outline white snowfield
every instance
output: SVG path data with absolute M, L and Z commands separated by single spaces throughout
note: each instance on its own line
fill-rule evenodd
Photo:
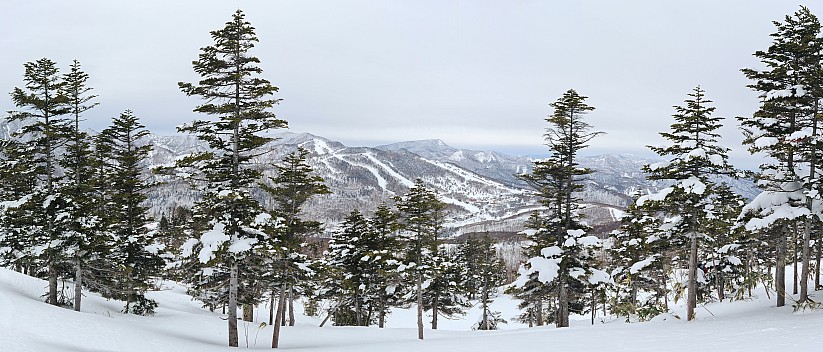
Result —
M 823 311 L 792 312 L 792 307 L 774 308 L 761 288 L 754 300 L 710 304 L 698 307 L 698 321 L 685 322 L 668 315 L 657 317 L 653 322 L 627 323 L 613 317 L 600 317 L 593 327 L 588 317 L 577 317 L 570 328 L 557 329 L 552 326 L 529 328 L 511 322 L 497 331 L 472 331 L 470 326 L 478 320 L 479 312 L 475 307 L 461 320 L 441 320 L 441 330 L 425 330 L 425 341 L 417 340 L 414 310 L 396 310 L 388 319 L 388 328 L 336 327 L 317 327 L 321 318 L 298 316 L 297 326 L 282 328 L 281 350 L 296 351 L 386 352 L 421 351 L 679 351 L 771 351 L 823 351 Z M 203 309 L 185 293 L 183 288 L 167 282 L 168 289 L 150 293 L 159 303 L 157 314 L 151 318 L 121 314 L 122 302 L 109 301 L 87 292 L 80 312 L 48 305 L 39 299 L 46 287 L 46 282 L 0 268 L 0 351 L 18 352 L 37 351 L 149 351 L 199 352 L 239 350 L 227 347 L 227 324 L 219 315 Z M 260 319 L 255 323 L 239 323 L 240 349 L 246 349 L 246 340 L 250 349 L 270 349 L 272 327 L 259 328 L 260 322 L 268 319 L 268 307 L 259 307 Z M 492 306 L 508 320 L 517 313 L 516 302 L 501 294 Z M 676 307 L 675 313 L 684 316 L 683 307 Z M 69 283 L 67 292 L 74 291 Z

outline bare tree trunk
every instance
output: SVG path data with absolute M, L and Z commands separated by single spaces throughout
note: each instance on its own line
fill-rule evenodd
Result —
M 596 306 L 595 289 L 596 288 L 592 287 L 591 307 L 591 325 L 594 325 L 597 311 Z
M 435 293 L 433 298 L 432 305 L 432 315 L 433 313 L 432 322 L 432 328 L 433 330 L 437 330 L 438 324 L 438 318 L 439 312 L 438 308 L 439 298 L 439 294 Z
M 48 263 L 48 284 L 49 288 L 48 303 L 52 305 L 58 305 L 57 288 L 58 282 L 58 277 L 56 268 L 53 263 Z
M 378 327 L 380 328 L 384 328 L 385 318 L 385 307 L 386 303 L 385 294 L 381 293 L 381 297 L 379 305 L 378 320 Z
M 74 310 L 78 312 L 82 311 L 81 310 L 82 290 L 82 279 L 83 281 L 82 273 L 82 269 L 81 260 L 77 257 L 75 264 L 75 289 L 74 306 Z
M 793 242 L 792 247 L 793 263 L 793 291 L 792 289 L 793 294 L 798 294 L 798 284 L 799 280 L 798 273 L 798 264 L 799 260 L 798 253 L 798 231 L 796 223 L 793 227 Z
M 823 233 L 819 233 L 818 238 L 815 244 L 816 246 L 816 258 L 815 275 L 814 280 L 815 290 L 820 287 L 821 263 L 821 258 L 823 250 L 823 243 L 820 242 L 823 240 Z
M 557 318 L 556 325 L 558 328 L 565 327 L 569 327 L 569 301 L 567 283 L 567 279 L 564 274 L 560 274 L 562 279 L 559 283 L 558 305 L 557 312 Z
M 687 316 L 687 320 L 690 321 L 695 318 L 696 298 L 697 256 L 697 234 L 692 232 L 690 242 L 690 257 L 689 261 L 688 284 Z
M 293 293 L 294 293 L 293 286 L 291 285 L 289 286 L 288 297 L 288 302 L 289 326 L 294 326 L 295 324 L 294 302 L 294 298 Z
M 417 278 L 416 286 L 417 294 L 417 319 L 418 335 L 418 339 L 422 340 L 424 339 L 423 330 L 423 310 L 422 287 L 422 274 L 418 273 Z
M 809 270 L 811 251 L 810 253 L 811 232 L 812 220 L 808 215 L 805 219 L 805 223 L 802 244 L 802 272 L 800 282 L 800 293 L 799 302 L 804 304 L 808 299 L 808 280 L 810 275 Z
M 484 285 L 481 296 L 482 304 L 482 316 L 481 325 L 483 330 L 489 330 L 488 304 L 488 290 Z
M 229 297 L 228 300 L 228 329 L 229 347 L 238 347 L 237 312 L 238 277 L 238 266 L 236 262 L 233 262 L 230 268 Z
M 779 236 L 777 246 L 777 254 L 775 272 L 775 287 L 777 298 L 776 306 L 779 307 L 785 306 L 785 301 L 786 289 L 785 284 L 786 276 L 785 278 L 786 256 L 787 236 L 788 226 L 784 226 L 784 230 Z
M 269 319 L 268 323 L 270 326 L 273 325 L 274 313 L 275 300 L 274 299 L 275 295 L 275 291 L 276 290 L 272 289 L 270 297 L 269 317 Z
M 276 319 L 273 325 L 273 329 L 272 348 L 278 348 L 279 346 L 280 333 L 281 327 L 283 320 L 283 314 L 281 314 L 285 311 L 286 289 L 286 285 L 282 284 L 280 289 L 278 303 L 277 308 Z
M 253 322 L 253 305 L 249 304 L 243 304 L 242 308 L 243 310 L 243 321 L 249 322 Z
M 538 298 L 535 302 L 535 311 L 536 309 L 535 315 L 536 325 L 539 326 L 543 326 L 545 320 L 543 316 L 543 309 L 542 299 Z

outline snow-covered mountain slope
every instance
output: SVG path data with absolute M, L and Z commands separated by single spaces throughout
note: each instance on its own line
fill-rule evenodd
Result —
M 341 143 L 307 133 L 275 132 L 277 139 L 268 146 L 269 151 L 254 160 L 269 175 L 274 166 L 299 146 L 310 151 L 310 162 L 331 189 L 332 194 L 313 198 L 305 208 L 307 217 L 326 223 L 330 232 L 352 210 L 357 209 L 368 214 L 382 202 L 391 203 L 392 197 L 404 194 L 418 177 L 438 193 L 442 200 L 450 204 L 447 214 L 447 227 L 452 234 L 479 231 L 520 231 L 528 214 L 539 207 L 524 183 L 515 176 L 529 171 L 535 160 L 528 157 L 508 155 L 496 152 L 453 148 L 439 140 L 410 141 L 374 147 L 350 147 Z M 646 180 L 640 168 L 646 163 L 661 161 L 625 155 L 601 155 L 580 157 L 580 165 L 595 171 L 587 177 L 587 188 L 578 196 L 587 204 L 583 212 L 590 224 L 599 225 L 613 223 L 629 203 L 636 192 L 652 192 L 664 187 L 665 183 Z M 145 142 L 154 146 L 148 162 L 149 166 L 169 165 L 180 157 L 207 149 L 204 144 L 191 135 L 160 136 L 151 134 Z M 177 206 L 191 206 L 199 196 L 181 181 L 153 176 L 164 183 L 150 191 L 147 204 L 155 215 L 166 212 Z M 758 193 L 749 181 L 730 180 L 734 189 L 750 199 Z M 0 137 L 5 138 L 20 125 L 0 125 Z
M 443 201 L 450 204 L 447 215 L 447 230 L 454 234 L 481 231 L 520 231 L 527 216 L 539 207 L 523 183 L 516 175 L 530 170 L 534 160 L 524 156 L 513 156 L 491 151 L 482 151 L 454 148 L 439 140 L 412 141 L 374 147 L 349 147 L 341 143 L 307 133 L 278 132 L 272 135 L 278 138 L 267 147 L 271 151 L 257 158 L 256 163 L 270 175 L 272 169 L 286 154 L 294 152 L 298 146 L 310 151 L 310 162 L 332 191 L 329 195 L 315 197 L 304 207 L 307 217 L 326 223 L 328 231 L 333 231 L 346 215 L 355 209 L 368 214 L 382 202 L 391 203 L 392 197 L 404 194 L 418 177 L 438 193 Z M 607 225 L 617 220 L 636 192 L 653 192 L 667 185 L 661 182 L 648 181 L 641 170 L 643 165 L 661 160 L 640 158 L 629 155 L 601 155 L 580 158 L 580 164 L 595 171 L 587 177 L 587 186 L 580 196 L 587 205 L 582 212 L 593 225 Z M 162 136 L 152 135 L 148 142 L 155 146 L 150 161 L 152 165 L 168 164 L 189 153 L 204 150 L 204 145 L 190 135 Z M 167 183 L 151 192 L 148 202 L 154 213 L 160 213 L 179 205 L 191 205 L 198 195 L 190 191 L 185 184 L 166 179 Z M 747 198 L 756 195 L 755 188 L 750 182 L 730 180 Z
M 387 328 L 318 326 L 322 318 L 305 316 L 299 300 L 295 306 L 297 326 L 282 328 L 280 348 L 292 351 L 382 352 L 427 351 L 435 352 L 486 351 L 538 351 L 550 346 L 551 350 L 628 352 L 657 351 L 687 352 L 700 351 L 823 351 L 823 336 L 815 327 L 823 325 L 823 310 L 792 313 L 792 307 L 774 308 L 760 287 L 754 300 L 748 301 L 724 302 L 701 305 L 697 312 L 697 320 L 687 323 L 668 313 L 645 323 L 626 323 L 614 316 L 597 316 L 595 325 L 591 325 L 588 317 L 573 316 L 570 328 L 557 329 L 552 326 L 527 328 L 511 319 L 518 314 L 517 301 L 504 294 L 496 297 L 491 307 L 510 323 L 501 325 L 499 331 L 472 331 L 470 327 L 478 321 L 480 314 L 479 306 L 472 307 L 465 316 L 450 320 L 441 320 L 439 330 L 428 329 L 430 317 L 425 317 L 425 341 L 417 340 L 415 308 L 394 309 L 387 319 Z M 48 283 L 0 267 L 0 352 L 83 351 L 156 351 L 195 352 L 228 351 L 225 315 L 203 309 L 185 293 L 185 289 L 175 283 L 165 282 L 162 290 L 149 292 L 147 296 L 158 301 L 157 315 L 149 317 L 120 314 L 123 302 L 107 300 L 86 291 L 81 312 L 44 304 L 39 297 Z M 260 324 L 268 319 L 268 308 L 265 304 L 255 308 L 255 322 L 239 322 L 240 348 L 270 349 L 272 327 Z M 675 315 L 686 315 L 682 304 L 672 306 Z M 66 291 L 73 292 L 73 284 L 67 283 Z

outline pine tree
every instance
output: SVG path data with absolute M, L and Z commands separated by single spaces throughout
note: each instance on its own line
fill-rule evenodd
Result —
M 384 328 L 386 316 L 390 311 L 390 307 L 399 304 L 402 281 L 402 278 L 398 269 L 401 264 L 400 254 L 401 250 L 397 232 L 401 229 L 398 220 L 398 214 L 392 212 L 387 204 L 382 203 L 368 220 L 373 238 L 373 244 L 369 255 L 375 271 L 374 290 L 376 294 L 375 301 L 375 306 L 379 328 Z
M 297 284 L 303 280 L 305 273 L 301 268 L 307 263 L 307 257 L 301 253 L 307 235 L 321 232 L 322 224 L 316 221 L 308 221 L 301 218 L 301 210 L 305 203 L 314 195 L 328 194 L 329 190 L 325 185 L 322 177 L 315 175 L 313 169 L 308 163 L 308 151 L 300 147 L 297 151 L 286 156 L 281 164 L 275 165 L 275 176 L 269 178 L 270 184 L 265 184 L 261 187 L 271 198 L 273 204 L 272 215 L 282 219 L 282 225 L 273 237 L 274 245 L 270 251 L 274 256 L 273 268 L 277 268 L 266 280 L 272 283 L 279 282 L 280 302 L 285 302 L 286 291 L 293 293 Z M 290 317 L 293 317 L 293 296 L 288 299 Z M 278 307 L 278 316 L 285 314 L 286 307 L 280 303 Z M 279 334 L 279 326 L 275 326 L 275 335 Z M 294 319 L 290 318 L 289 325 L 294 325 Z
M 414 282 L 417 308 L 417 316 L 418 338 L 423 339 L 424 282 L 433 277 L 434 258 L 438 250 L 438 237 L 442 219 L 440 212 L 445 208 L 445 204 L 437 199 L 436 194 L 427 188 L 421 179 L 417 179 L 414 184 L 404 196 L 395 197 L 396 206 L 400 215 L 400 223 L 402 227 L 402 234 L 406 249 L 405 260 L 407 266 L 406 270 L 410 276 L 410 280 Z M 436 310 L 432 312 L 434 317 L 438 314 Z
M 494 239 L 486 235 L 468 237 L 466 241 L 457 248 L 458 262 L 463 269 L 461 274 L 465 279 L 467 292 L 478 293 L 482 312 L 481 319 L 474 328 L 480 330 L 496 330 L 499 323 L 505 323 L 498 313 L 491 311 L 490 305 L 493 301 L 493 297 L 498 287 L 504 283 L 504 262 L 497 256 Z
M 71 221 L 69 233 L 66 237 L 67 254 L 71 254 L 74 265 L 75 292 L 74 301 L 74 309 L 79 312 L 81 308 L 84 266 L 85 262 L 105 251 L 99 248 L 105 240 L 102 234 L 100 217 L 95 211 L 96 207 L 95 198 L 91 196 L 93 192 L 91 179 L 94 173 L 95 162 L 89 135 L 80 129 L 81 116 L 87 111 L 99 104 L 91 101 L 98 96 L 89 93 L 93 89 L 87 86 L 89 75 L 82 70 L 79 61 L 74 60 L 70 66 L 70 71 L 63 75 L 62 94 L 66 97 L 69 108 L 68 112 L 73 119 L 65 156 L 61 159 L 61 164 L 66 171 L 66 182 L 61 192 L 66 195 Z
M 109 168 L 113 172 L 109 175 L 110 189 L 110 196 L 108 230 L 115 239 L 111 256 L 115 259 L 120 269 L 115 281 L 120 292 L 117 296 L 126 301 L 124 312 L 145 315 L 153 314 L 156 302 L 146 298 L 145 293 L 151 286 L 151 279 L 156 276 L 164 265 L 163 259 L 159 256 L 160 244 L 154 241 L 154 233 L 148 229 L 148 210 L 143 203 L 146 199 L 145 191 L 151 186 L 142 174 L 146 160 L 153 147 L 143 140 L 149 133 L 129 109 L 114 119 L 111 126 L 100 133 L 100 139 L 110 153 Z
M 544 208 L 544 218 L 535 224 L 541 227 L 533 230 L 549 232 L 545 236 L 556 240 L 551 246 L 541 249 L 541 255 L 530 259 L 517 282 L 519 287 L 523 287 L 528 282 L 535 279 L 544 284 L 553 282 L 557 289 L 557 309 L 555 322 L 558 327 L 569 327 L 570 301 L 582 298 L 592 276 L 594 263 L 591 251 L 600 244 L 594 236 L 585 236 L 586 226 L 580 221 L 578 213 L 579 201 L 574 194 L 583 189 L 582 177 L 592 171 L 580 167 L 577 161 L 578 153 L 587 146 L 588 142 L 601 133 L 591 131 L 591 126 L 583 120 L 583 116 L 594 108 L 584 103 L 587 97 L 579 95 L 576 91 L 570 90 L 550 106 L 555 110 L 546 120 L 550 125 L 545 136 L 551 154 L 548 159 L 535 163 L 532 173 L 520 176 L 531 186 Z
M 722 175 L 731 175 L 735 172 L 728 163 L 727 149 L 718 145 L 719 135 L 717 131 L 721 126 L 722 118 L 713 116 L 714 107 L 709 106 L 712 101 L 705 99 L 704 91 L 697 86 L 685 101 L 686 106 L 675 106 L 674 122 L 670 132 L 662 132 L 661 136 L 670 141 L 670 145 L 650 148 L 660 156 L 672 158 L 667 163 L 651 165 L 644 168 L 650 180 L 670 180 L 676 183 L 671 187 L 665 188 L 656 194 L 640 197 L 637 202 L 638 206 L 652 206 L 655 210 L 668 214 L 664 224 L 672 237 L 688 239 L 689 243 L 687 316 L 689 321 L 695 318 L 694 311 L 697 302 L 698 250 L 700 240 L 710 235 L 709 220 L 717 218 L 716 177 Z
M 629 205 L 625 215 L 621 219 L 621 227 L 613 233 L 614 243 L 611 249 L 612 261 L 614 265 L 612 275 L 617 286 L 616 301 L 613 307 L 613 312 L 620 316 L 625 316 L 628 322 L 635 316 L 642 321 L 647 320 L 659 314 L 668 310 L 668 295 L 667 280 L 669 261 L 667 254 L 670 250 L 671 243 L 668 233 L 660 231 L 661 221 L 649 207 L 640 206 L 635 203 Z
M 821 54 L 823 50 L 823 41 L 820 37 L 820 24 L 817 18 L 807 7 L 801 6 L 800 10 L 790 16 L 786 16 L 784 22 L 774 21 L 777 31 L 771 35 L 773 42 L 766 51 L 758 51 L 754 54 L 767 68 L 763 70 L 743 69 L 743 74 L 754 82 L 748 87 L 760 93 L 761 106 L 752 116 L 738 117 L 750 152 L 767 154 L 775 162 L 762 164 L 758 183 L 766 190 L 748 206 L 747 211 L 757 215 L 747 226 L 750 231 L 772 226 L 781 226 L 785 231 L 777 240 L 776 276 L 777 306 L 785 305 L 785 288 L 786 240 L 790 229 L 796 229 L 795 219 L 803 219 L 803 268 L 800 303 L 808 299 L 808 280 L 810 256 L 809 243 L 813 212 L 813 202 L 817 200 L 820 186 L 816 175 L 821 151 L 818 128 L 819 102 L 823 95 L 821 80 Z M 776 202 L 779 197 L 785 200 L 780 203 L 794 210 L 777 221 L 764 221 L 779 206 Z
M 202 263 L 229 273 L 228 285 L 228 344 L 233 347 L 238 347 L 237 315 L 238 274 L 256 243 L 266 238 L 258 229 L 269 218 L 259 216 L 265 212 L 250 192 L 261 182 L 261 173 L 253 164 L 253 158 L 261 153 L 261 148 L 272 139 L 260 134 L 271 129 L 286 127 L 287 123 L 268 111 L 280 100 L 270 98 L 278 89 L 260 76 L 259 59 L 248 54 L 258 39 L 242 11 L 238 10 L 224 28 L 210 32 L 215 44 L 202 48 L 199 59 L 193 62 L 194 71 L 202 77 L 197 84 L 180 82 L 179 86 L 185 94 L 203 98 L 206 102 L 193 110 L 214 117 L 210 120 L 198 120 L 180 127 L 179 131 L 193 134 L 208 145 L 211 150 L 181 160 L 178 166 L 179 174 L 194 176 L 203 181 L 197 185 L 204 197 L 194 207 L 195 222 L 207 224 L 206 230 L 198 233 L 202 246 L 197 259 Z
M 25 71 L 24 76 L 25 88 L 15 88 L 11 95 L 15 106 L 25 110 L 12 113 L 9 121 L 24 121 L 29 122 L 15 134 L 15 138 L 26 140 L 33 148 L 28 150 L 28 157 L 34 170 L 29 173 L 37 178 L 31 194 L 25 198 L 20 206 L 12 208 L 19 221 L 25 221 L 25 230 L 15 234 L 26 238 L 6 237 L 7 241 L 20 241 L 27 244 L 26 257 L 35 259 L 46 267 L 49 284 L 48 288 L 47 303 L 54 305 L 59 305 L 57 289 L 58 267 L 63 259 L 63 249 L 61 245 L 65 235 L 65 215 L 67 202 L 59 191 L 62 175 L 59 165 L 60 155 L 59 149 L 65 144 L 69 131 L 67 98 L 63 93 L 64 82 L 59 75 L 55 62 L 45 58 L 24 64 Z
M 370 254 L 375 244 L 371 242 L 372 232 L 366 218 L 360 212 L 355 210 L 345 218 L 340 231 L 336 233 L 330 242 L 327 257 L 329 267 L 336 279 L 337 292 L 333 295 L 337 300 L 334 317 L 335 325 L 342 326 L 350 325 L 359 326 L 370 326 L 370 319 L 363 313 L 369 310 L 371 301 L 369 289 L 375 276 L 375 270 L 371 267 Z

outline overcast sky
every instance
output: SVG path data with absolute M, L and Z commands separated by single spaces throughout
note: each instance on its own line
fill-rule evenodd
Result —
M 588 122 L 606 135 L 596 138 L 587 153 L 649 153 L 644 146 L 663 142 L 657 134 L 671 125 L 672 105 L 679 105 L 693 88 L 700 84 L 715 103 L 717 116 L 727 117 L 724 143 L 733 150 L 733 161 L 748 168 L 757 163 L 744 151 L 734 116 L 749 115 L 757 108 L 757 97 L 748 88 L 739 68 L 760 66 L 751 53 L 768 48 L 775 21 L 799 9 L 799 3 L 791 1 L 503 1 L 410 1 L 153 1 L 3 1 L 0 8 L 0 110 L 14 109 L 8 95 L 15 86 L 22 86 L 23 63 L 48 56 L 64 69 L 77 58 L 91 77 L 100 106 L 87 114 L 86 127 L 99 130 L 124 109 L 132 109 L 153 133 L 174 134 L 176 126 L 197 117 L 191 110 L 199 102 L 180 93 L 176 82 L 198 80 L 191 67 L 201 47 L 212 44 L 209 31 L 221 28 L 238 7 L 243 9 L 261 41 L 252 53 L 261 59 L 265 77 L 280 88 L 281 104 L 274 111 L 289 123 L 291 131 L 313 133 L 356 147 L 419 139 L 441 139 L 455 147 L 498 150 L 515 154 L 545 154 L 542 137 L 550 104 L 571 87 L 589 98 L 588 103 L 597 109 L 587 116 Z M 813 12 L 823 16 L 823 2 L 807 4 Z

